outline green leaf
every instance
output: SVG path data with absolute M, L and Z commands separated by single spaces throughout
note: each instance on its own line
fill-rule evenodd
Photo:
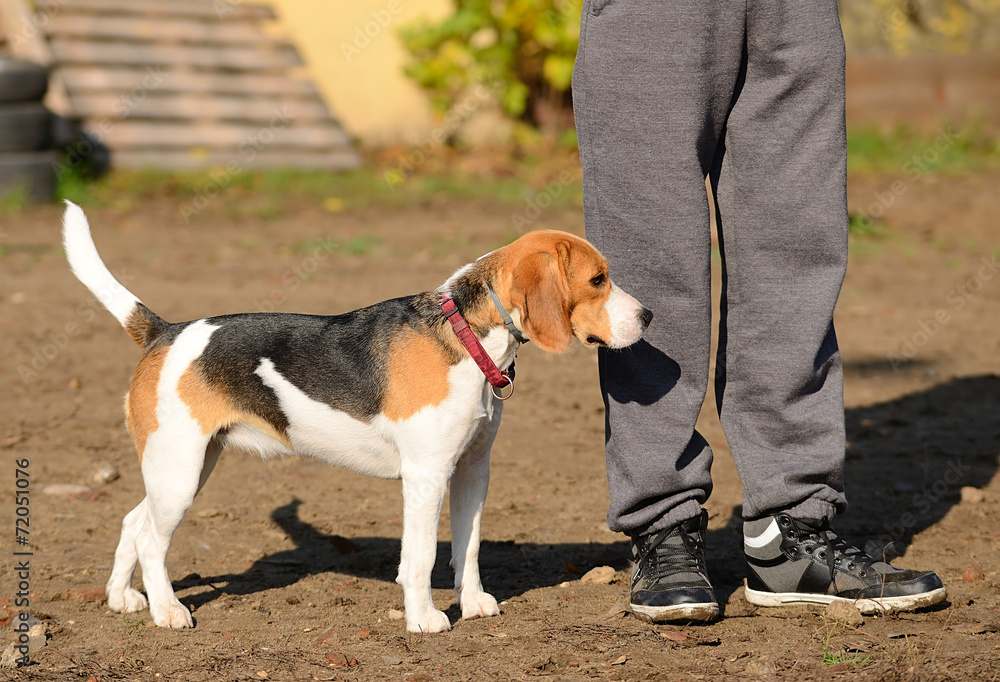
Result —
M 557 90 L 564 91 L 570 88 L 574 65 L 574 57 L 551 54 L 544 59 L 543 72 L 548 82 Z

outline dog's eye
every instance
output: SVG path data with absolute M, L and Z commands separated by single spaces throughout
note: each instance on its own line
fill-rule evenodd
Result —
M 589 281 L 594 287 L 598 287 L 602 286 L 605 282 L 606 278 L 604 274 L 598 274 Z

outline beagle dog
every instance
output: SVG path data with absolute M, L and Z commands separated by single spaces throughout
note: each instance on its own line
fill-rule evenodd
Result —
M 449 630 L 449 618 L 433 604 L 430 584 L 441 508 L 449 482 L 455 590 L 463 619 L 498 615 L 497 601 L 481 586 L 478 563 L 481 518 L 488 487 L 490 450 L 500 422 L 503 390 L 521 338 L 555 354 L 567 350 L 574 336 L 585 345 L 622 348 L 638 341 L 652 314 L 609 280 L 607 261 L 586 240 L 560 231 L 534 231 L 462 268 L 436 290 L 381 302 L 352 312 L 332 316 L 268 313 L 233 314 L 179 323 L 165 322 L 117 282 L 99 257 L 83 210 L 68 202 L 63 225 L 64 247 L 73 272 L 117 319 L 143 351 L 125 399 L 126 424 L 139 456 L 146 497 L 125 517 L 106 596 L 111 610 L 130 613 L 147 608 L 147 598 L 131 586 L 135 567 L 140 562 L 153 621 L 158 627 L 192 627 L 192 613 L 176 599 L 164 562 L 173 533 L 225 449 L 236 448 L 267 456 L 292 454 L 311 457 L 367 475 L 401 480 L 404 504 L 402 548 L 397 580 L 403 587 L 407 631 L 428 633 Z

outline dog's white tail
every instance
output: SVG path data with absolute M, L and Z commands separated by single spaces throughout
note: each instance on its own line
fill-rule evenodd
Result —
M 94 244 L 87 219 L 81 208 L 66 200 L 67 207 L 63 221 L 63 244 L 69 264 L 73 273 L 114 316 L 138 344 L 144 347 L 159 334 L 167 323 L 146 308 L 139 299 L 130 292 L 115 278 L 102 261 Z

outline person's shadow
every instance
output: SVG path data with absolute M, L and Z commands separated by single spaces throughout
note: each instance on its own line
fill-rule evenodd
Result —
M 848 441 L 846 475 L 850 512 L 835 522 L 834 528 L 849 541 L 860 546 L 887 548 L 894 556 L 903 553 L 915 535 L 938 523 L 958 501 L 962 486 L 984 487 L 997 472 L 1000 434 L 1000 377 L 993 375 L 959 378 L 915 394 L 872 406 L 848 410 L 846 417 Z M 299 499 L 293 499 L 270 514 L 297 546 L 259 558 L 245 572 L 211 576 L 191 575 L 173 583 L 178 592 L 197 585 L 211 585 L 213 589 L 180 598 L 196 609 L 224 595 L 247 595 L 289 586 L 309 575 L 332 572 L 394 582 L 399 559 L 400 538 L 374 537 L 348 538 L 326 535 L 298 517 Z M 612 544 L 586 543 L 545 544 L 483 541 L 480 562 L 484 585 L 500 600 L 573 579 L 594 566 L 610 565 L 620 570 L 629 567 L 630 547 L 625 538 Z M 725 602 L 746 576 L 742 553 L 742 521 L 737 507 L 727 527 L 710 532 L 707 551 L 709 568 L 720 602 Z M 451 588 L 450 543 L 440 542 L 431 584 L 443 588 Z M 454 620 L 458 615 L 454 605 L 449 615 Z
M 850 508 L 841 525 L 853 537 L 867 538 L 897 556 L 904 553 L 915 535 L 938 523 L 960 501 L 961 489 L 966 486 L 981 488 L 987 485 L 997 472 L 1000 449 L 1000 375 L 981 375 L 954 379 L 926 390 L 883 403 L 847 410 L 846 421 L 848 438 L 846 482 Z

